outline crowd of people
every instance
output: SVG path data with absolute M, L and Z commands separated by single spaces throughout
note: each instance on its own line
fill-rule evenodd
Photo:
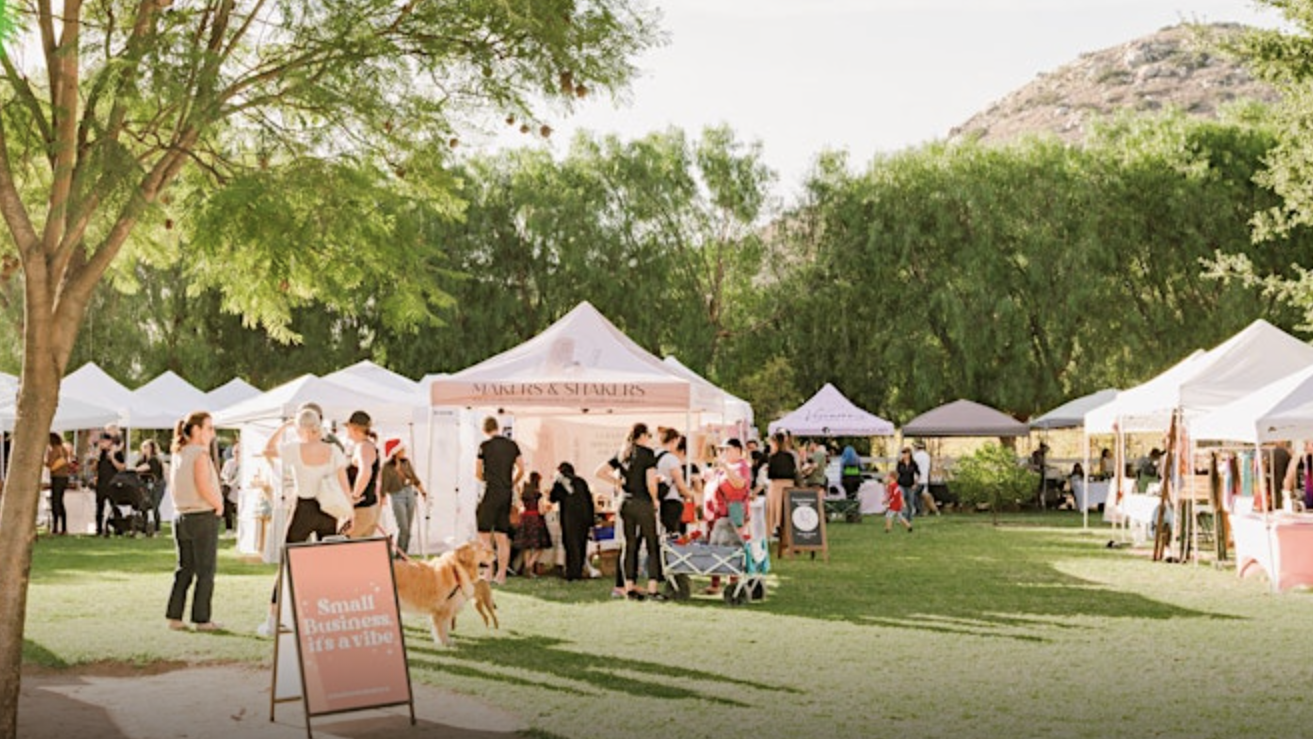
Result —
M 747 539 L 752 499 L 762 497 L 767 537 L 779 536 L 786 489 L 802 485 L 829 491 L 827 471 L 832 451 L 815 439 L 798 444 L 786 431 L 771 435 L 762 451 L 757 439 L 731 439 L 690 452 L 690 439 L 677 429 L 634 424 L 620 449 L 592 473 L 604 494 L 598 497 L 571 460 L 561 460 L 549 474 L 527 469 L 520 448 L 494 416 L 486 418 L 474 470 L 482 489 L 475 515 L 478 538 L 495 553 L 495 564 L 486 575 L 494 584 L 503 584 L 510 573 L 532 578 L 553 567 L 558 538 L 564 561 L 560 573 L 567 582 L 591 579 L 599 574 L 588 557 L 599 524 L 613 524 L 624 544 L 617 564 L 613 595 L 633 600 L 663 600 L 661 538 L 695 536 L 717 545 L 740 546 Z M 409 551 L 418 507 L 427 493 L 401 439 L 380 440 L 368 411 L 356 410 L 341 424 L 345 439 L 337 437 L 318 405 L 308 402 L 272 433 L 261 453 L 270 475 L 291 485 L 285 492 L 291 507 L 284 542 L 298 543 L 338 536 L 361 538 L 391 533 L 397 557 Z M 179 421 L 166 457 L 154 439 L 143 440 L 138 454 L 129 460 L 121 434 L 112 426 L 94 436 L 94 452 L 86 459 L 87 482 L 96 492 L 96 534 L 109 535 L 110 486 L 120 474 L 133 474 L 143 487 L 151 532 L 161 530 L 161 503 L 171 495 L 177 564 L 165 615 L 170 629 L 188 628 L 183 615 L 190 594 L 192 629 L 220 629 L 211 614 L 220 522 L 235 527 L 237 492 L 241 484 L 239 444 L 219 450 L 211 415 L 198 411 Z M 907 448 L 890 471 L 886 505 L 910 532 L 918 504 L 934 505 L 923 493 L 929 478 L 929 455 Z M 52 434 L 46 460 L 51 484 L 51 533 L 68 531 L 64 495 L 79 466 L 72 448 L 59 434 Z M 851 499 L 865 475 L 860 457 L 848 446 L 840 456 L 842 488 Z M 342 511 L 330 507 L 324 489 L 335 488 L 349 504 Z M 263 632 L 276 628 L 276 591 Z M 388 506 L 396 526 L 384 532 L 380 512 Z M 721 584 L 715 578 L 705 592 L 716 594 Z M 555 511 L 558 527 L 549 526 L 548 514 Z

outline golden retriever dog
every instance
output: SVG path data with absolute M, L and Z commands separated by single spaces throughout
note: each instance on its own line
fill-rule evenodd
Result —
M 492 559 L 492 553 L 479 542 L 468 542 L 431 560 L 421 561 L 406 559 L 394 560 L 393 567 L 399 602 L 405 611 L 429 615 L 434 642 L 450 647 L 450 633 L 457 615 L 467 602 L 477 599 L 480 567 Z

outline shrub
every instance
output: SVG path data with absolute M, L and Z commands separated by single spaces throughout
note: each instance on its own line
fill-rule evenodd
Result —
M 958 460 L 954 467 L 952 487 L 964 505 L 988 505 L 997 523 L 997 513 L 1006 504 L 1025 499 L 1034 493 L 1038 486 L 1038 474 L 1020 464 L 1014 452 L 996 443 L 989 443 L 969 455 Z

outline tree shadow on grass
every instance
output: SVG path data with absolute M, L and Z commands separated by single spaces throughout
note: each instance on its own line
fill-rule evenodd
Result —
M 108 538 L 86 535 L 40 538 L 34 550 L 32 584 L 70 583 L 93 577 L 111 579 L 135 576 L 145 573 L 169 573 L 175 568 L 175 544 L 170 536 L 162 534 L 152 538 L 112 537 Z M 219 552 L 219 572 L 225 577 L 256 575 L 265 576 L 277 570 L 274 565 L 246 561 L 235 552 L 233 540 L 221 540 Z
M 61 690 L 85 683 L 80 677 L 69 675 L 24 676 L 20 690 L 16 736 L 32 739 L 54 739 L 58 737 L 93 736 L 99 739 L 129 739 L 115 724 L 106 709 L 64 694 Z M 29 642 L 24 641 L 24 654 L 28 654 Z
M 61 669 L 69 667 L 68 663 L 56 654 L 41 644 L 25 638 L 22 644 L 22 663 L 30 665 L 38 665 L 44 667 Z
M 438 650 L 423 643 L 427 632 L 415 627 L 406 627 L 410 664 L 434 671 L 574 694 L 580 693 L 580 684 L 592 686 L 599 691 L 616 691 L 647 698 L 678 699 L 698 699 L 733 707 L 749 707 L 749 703 L 725 697 L 722 693 L 741 692 L 743 688 L 796 694 L 796 689 L 736 678 L 705 671 L 641 660 L 622 660 L 610 655 L 591 654 L 564 648 L 569 642 L 553 637 L 516 635 L 484 638 L 460 638 L 458 649 Z M 687 686 L 696 682 L 720 684 L 726 689 L 715 692 L 700 692 Z M 506 668 L 549 675 L 552 680 L 505 673 Z

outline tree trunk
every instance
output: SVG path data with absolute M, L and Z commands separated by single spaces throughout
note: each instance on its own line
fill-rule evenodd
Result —
M 50 301 L 34 300 L 34 290 L 29 286 L 25 318 L 23 364 L 12 449 L 13 453 L 0 504 L 0 737 L 16 736 L 18 702 L 21 682 L 22 650 L 27 597 L 41 488 L 41 478 L 51 423 L 57 404 L 59 387 L 77 324 L 54 320 Z M 31 281 L 34 275 L 28 273 L 24 278 Z

